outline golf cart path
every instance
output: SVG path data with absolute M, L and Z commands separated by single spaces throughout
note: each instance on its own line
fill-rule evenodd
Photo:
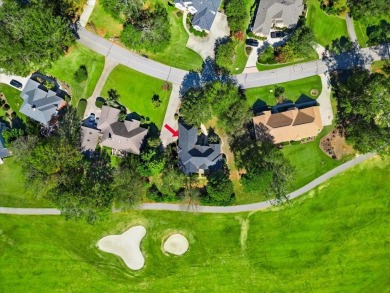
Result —
M 262 210 L 273 206 L 273 202 L 271 200 L 250 204 L 231 206 L 195 206 L 194 208 L 190 209 L 186 206 L 182 204 L 149 203 L 142 204 L 136 209 L 141 210 L 177 211 L 186 212 L 213 213 L 235 213 Z M 290 200 L 297 198 L 333 177 L 348 169 L 376 156 L 372 153 L 367 154 L 358 156 L 351 160 L 325 173 L 301 188 L 287 195 Z M 0 207 L 0 214 L 32 215 L 60 215 L 60 211 L 58 209 L 50 208 L 22 208 Z

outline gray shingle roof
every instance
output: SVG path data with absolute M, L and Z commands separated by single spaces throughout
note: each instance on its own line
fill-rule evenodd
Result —
M 7 129 L 6 125 L 2 123 L 0 123 L 0 158 L 2 158 L 10 156 L 10 154 L 8 150 L 5 146 L 5 142 L 4 139 L 1 134 L 3 130 Z
M 26 85 L 21 94 L 21 98 L 24 100 L 20 110 L 21 113 L 45 125 L 48 125 L 53 116 L 56 115 L 59 106 L 64 103 L 64 100 L 60 97 L 56 95 L 56 93 L 50 90 L 47 92 L 39 88 L 39 83 L 31 79 L 29 79 Z
M 221 144 L 208 144 L 204 145 L 198 144 L 198 128 L 179 123 L 178 155 L 179 159 L 179 165 L 181 170 L 188 175 L 194 173 L 198 173 L 201 168 L 206 171 L 219 168 L 222 162 Z
M 303 0 L 260 0 L 260 2 L 255 19 L 253 27 L 253 33 L 261 33 L 265 35 L 269 35 L 273 19 L 282 19 L 285 26 L 289 27 L 294 26 L 297 22 L 303 10 Z
M 202 30 L 210 31 L 215 18 L 216 14 L 217 13 L 222 0 L 195 0 L 191 1 L 185 0 L 175 0 L 175 3 L 180 3 L 183 7 L 185 2 L 192 2 L 192 5 L 197 11 L 192 21 L 192 25 L 198 25 Z
M 136 154 L 140 154 L 141 147 L 148 130 L 146 128 L 140 127 L 140 121 L 134 120 L 127 120 L 123 122 L 118 121 L 120 110 L 107 106 L 103 106 L 97 128 L 90 128 L 82 125 L 82 147 L 84 151 L 95 150 L 100 138 L 101 140 L 100 145 Z

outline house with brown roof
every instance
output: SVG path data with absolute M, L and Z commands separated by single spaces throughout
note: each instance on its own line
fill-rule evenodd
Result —
M 303 109 L 293 108 L 284 112 L 271 114 L 271 111 L 263 111 L 260 115 L 253 118 L 257 138 L 261 137 L 262 127 L 258 127 L 260 124 L 266 127 L 273 138 L 274 144 L 291 141 L 298 141 L 307 138 L 317 136 L 321 131 L 323 127 L 320 112 L 319 106 L 314 106 Z
M 131 120 L 119 121 L 120 110 L 112 107 L 103 106 L 100 116 L 97 123 L 88 119 L 83 124 L 81 128 L 82 130 L 82 137 L 81 146 L 84 151 L 94 151 L 97 145 L 105 146 L 113 149 L 113 153 L 122 152 L 128 152 L 136 154 L 140 154 L 140 150 L 148 130 L 140 126 L 140 121 L 136 120 Z

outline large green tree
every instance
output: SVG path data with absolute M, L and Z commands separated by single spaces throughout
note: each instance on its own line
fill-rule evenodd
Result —
M 225 164 L 221 170 L 211 172 L 207 177 L 208 181 L 206 189 L 207 191 L 207 196 L 202 200 L 210 203 L 220 205 L 228 205 L 233 203 L 235 199 L 235 196 L 233 188 L 233 184 L 230 180 L 229 175 L 229 170 Z
M 335 95 L 338 101 L 337 122 L 345 134 L 347 141 L 353 144 L 354 148 L 363 153 L 374 151 L 385 152 L 389 153 L 390 137 L 390 94 L 389 90 L 390 86 L 390 80 L 384 75 L 376 73 L 370 73 L 369 71 L 361 69 L 355 69 L 346 81 L 339 78 L 335 77 Z
M 71 22 L 68 16 L 59 6 L 62 2 L 52 1 L 23 1 L 23 2 L 7 0 L 0 8 L 0 67 L 11 73 L 22 75 L 26 75 L 33 71 L 50 67 L 51 63 L 60 57 L 74 41 L 74 37 L 69 27 Z
M 128 17 L 125 25 L 120 37 L 123 43 L 129 47 L 136 50 L 144 50 L 152 52 L 162 52 L 169 44 L 171 36 L 169 20 L 168 14 L 165 5 L 158 3 L 152 8 L 141 10 L 137 17 Z
M 245 31 L 246 29 L 247 21 L 248 23 L 250 17 L 249 13 L 249 9 L 246 4 L 247 3 L 243 0 L 226 0 L 228 1 L 224 1 L 224 11 L 227 16 L 227 18 L 229 25 L 230 30 L 234 33 L 237 32 L 241 31 Z
M 365 16 L 380 15 L 389 15 L 390 13 L 390 6 L 388 1 L 386 0 L 348 0 L 347 2 L 347 6 L 348 6 L 352 15 L 355 19 L 359 19 Z

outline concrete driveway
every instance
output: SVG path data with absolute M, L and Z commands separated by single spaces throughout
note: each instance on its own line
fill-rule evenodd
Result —
M 214 58 L 214 49 L 215 41 L 219 38 L 223 38 L 230 35 L 230 30 L 228 24 L 226 15 L 219 12 L 218 11 L 211 29 L 207 37 L 203 37 L 205 38 L 195 36 L 188 31 L 190 37 L 187 42 L 186 46 L 191 49 L 198 53 L 204 61 L 208 57 Z
M 29 78 L 30 77 L 23 77 L 14 75 L 0 74 L 0 83 L 3 83 L 8 85 L 20 91 L 24 88 Z M 22 87 L 21 89 L 14 87 L 10 85 L 10 82 L 13 78 L 14 79 L 22 83 Z

